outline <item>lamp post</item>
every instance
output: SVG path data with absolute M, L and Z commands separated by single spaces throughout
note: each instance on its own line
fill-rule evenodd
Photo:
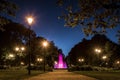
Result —
M 30 44 L 31 46 L 30 41 L 31 38 L 30 31 L 29 32 L 29 55 L 28 53 L 29 57 L 28 68 L 28 75 L 32 74 L 31 73 L 31 69 L 30 71 L 31 65 L 31 53 Z M 30 16 L 31 17 L 27 17 L 27 21 L 29 26 L 29 30 L 30 30 L 31 30 L 31 26 L 33 22 L 33 18 Z
M 81 58 L 77 60 L 80 62 L 84 62 L 84 60 L 85 59 Z
M 102 56 L 102 59 L 105 60 L 107 59 L 107 56 L 103 55 L 105 56 Z
M 10 67 L 12 64 L 11 65 L 12 62 L 11 61 L 15 59 L 15 55 L 10 53 L 8 56 L 8 58 L 10 61 Z
M 43 42 L 43 46 L 45 49 L 48 45 L 48 42 L 46 41 Z M 45 71 L 45 51 L 44 53 L 44 73 Z
M 25 49 L 25 47 L 17 47 L 16 46 L 15 51 L 20 52 L 20 54 L 18 54 L 20 58 L 20 65 L 21 63 L 21 59 L 22 53 Z
M 98 54 L 101 53 L 101 49 L 95 49 L 96 54 L 100 55 Z
M 20 56 L 21 56 L 23 51 L 25 50 L 25 47 L 17 47 L 16 46 L 15 51 L 20 52 Z
M 95 51 L 98 56 L 99 60 L 100 58 L 101 49 L 97 49 L 96 47 Z
M 9 56 L 9 59 L 13 60 L 12 59 L 16 56 L 13 54 L 9 54 L 8 58 Z
M 107 60 L 108 56 L 104 55 L 103 57 L 102 55 L 102 58 L 104 62 L 102 62 L 106 64 L 104 65 L 108 65 Z
M 42 62 L 44 60 L 41 58 L 37 58 L 38 63 Z
M 96 47 L 95 51 L 97 55 L 96 59 L 97 57 L 97 61 L 98 65 L 101 63 L 100 55 L 101 51 L 101 49 L 97 48 Z
M 80 62 L 81 66 L 85 60 L 83 59 L 85 58 L 79 58 L 78 61 Z

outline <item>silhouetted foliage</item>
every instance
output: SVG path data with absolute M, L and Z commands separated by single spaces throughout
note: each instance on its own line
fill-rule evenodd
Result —
M 82 63 L 78 60 L 81 58 L 85 59 L 84 60 L 84 65 L 92 65 L 101 66 L 105 66 L 105 62 L 106 63 L 108 67 L 113 66 L 114 62 L 120 58 L 120 51 L 119 53 L 120 48 L 119 45 L 118 45 L 115 43 L 111 41 L 104 35 L 96 34 L 97 35 L 93 36 L 91 40 L 89 40 L 83 39 L 82 42 L 79 43 L 74 46 L 69 53 L 68 57 L 67 58 L 68 63 L 70 66 L 75 65 L 79 65 Z M 99 49 L 102 51 L 99 54 L 95 52 L 95 49 Z M 107 56 L 107 57 L 104 61 L 102 58 L 103 56 Z
M 9 16 L 15 16 L 16 12 L 17 8 L 18 9 L 16 5 L 16 4 L 13 3 L 8 0 L 0 0 L 0 30 L 3 30 L 3 25 L 7 24 L 8 22 L 9 24 L 9 20 L 8 20 L 4 17 Z
M 0 59 L 2 59 L 2 56 L 3 54 L 5 59 L 5 55 L 11 53 L 15 52 L 14 51 L 14 48 L 17 46 L 21 46 L 26 45 L 26 44 L 28 41 L 29 36 L 28 31 L 30 31 L 32 36 L 35 36 L 35 33 L 26 28 L 21 24 L 16 23 L 12 22 L 9 23 L 5 25 L 4 26 L 5 31 L 0 31 L 0 39 L 1 37 L 0 42 Z
M 120 22 L 120 0 L 103 0 L 105 1 L 101 0 L 67 0 L 69 1 L 65 0 L 58 0 L 57 3 L 63 10 L 63 14 L 59 17 L 57 18 L 62 19 L 60 18 L 64 19 L 65 23 L 65 26 L 74 27 L 78 25 L 83 29 L 84 33 L 88 36 L 90 34 L 102 33 L 106 33 L 106 31 L 107 27 L 108 29 L 113 28 L 119 26 Z
M 8 24 L 4 25 L 4 27 L 5 31 L 0 31 L 0 39 L 1 37 L 0 42 L 0 64 L 6 64 L 6 65 L 10 63 L 10 61 L 14 64 L 10 64 L 16 66 L 20 65 L 20 59 L 22 59 L 22 60 L 25 64 L 26 66 L 28 63 L 29 58 L 28 55 L 30 49 L 31 53 L 30 51 L 31 57 L 31 63 L 32 63 L 36 64 L 37 62 L 37 58 L 43 58 L 43 55 L 46 54 L 46 62 L 49 66 L 53 66 L 54 62 L 54 59 L 55 61 L 57 56 L 58 58 L 58 49 L 55 45 L 53 41 L 49 41 L 48 40 L 49 44 L 45 50 L 44 49 L 42 42 L 46 40 L 47 41 L 44 37 L 39 37 L 39 36 L 37 37 L 34 31 L 29 29 L 30 28 L 27 28 L 21 24 L 12 22 L 11 20 Z M 15 51 L 15 47 L 20 47 L 23 46 L 25 47 L 25 51 L 23 52 L 23 56 L 21 56 L 16 53 L 19 53 Z M 15 57 L 12 61 L 8 58 L 6 57 L 11 53 L 15 55 Z M 31 43 L 29 47 L 29 42 Z M 29 36 L 30 34 L 30 38 L 29 40 Z

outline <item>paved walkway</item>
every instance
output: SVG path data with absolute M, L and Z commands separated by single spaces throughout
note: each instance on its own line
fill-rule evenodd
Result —
M 46 74 L 41 74 L 37 76 L 32 77 L 28 79 L 25 80 L 97 80 L 97 79 L 89 77 L 82 75 L 77 74 L 70 72 L 69 72 L 66 70 L 54 70 L 53 72 L 45 73 Z

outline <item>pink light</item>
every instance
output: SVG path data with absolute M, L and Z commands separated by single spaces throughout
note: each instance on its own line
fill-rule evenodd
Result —
M 59 68 L 65 69 L 63 68 L 67 68 L 66 62 L 64 61 L 63 57 L 64 56 L 60 53 L 58 57 L 58 61 L 57 64 L 54 64 L 54 68 L 61 69 Z

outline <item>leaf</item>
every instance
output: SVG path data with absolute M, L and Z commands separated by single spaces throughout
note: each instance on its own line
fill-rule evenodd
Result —
M 74 27 L 80 24 L 82 24 L 80 25 L 89 28 L 84 31 L 85 34 L 92 34 L 97 32 L 95 32 L 94 32 L 95 30 L 100 29 L 100 31 L 97 31 L 101 33 L 106 33 L 106 28 L 109 29 L 114 28 L 119 25 L 120 25 L 120 13 L 119 15 L 120 11 L 120 1 L 118 0 L 110 0 L 112 1 L 108 0 L 78 0 L 78 2 L 75 0 L 74 1 L 74 5 L 73 2 L 71 0 L 65 1 L 66 0 L 61 0 L 64 1 L 64 5 L 65 4 L 62 9 L 64 9 L 64 12 L 67 8 L 67 11 L 65 13 L 67 16 L 64 17 L 64 20 L 66 24 L 65 25 L 67 26 Z M 94 30 L 93 32 L 93 28 Z

